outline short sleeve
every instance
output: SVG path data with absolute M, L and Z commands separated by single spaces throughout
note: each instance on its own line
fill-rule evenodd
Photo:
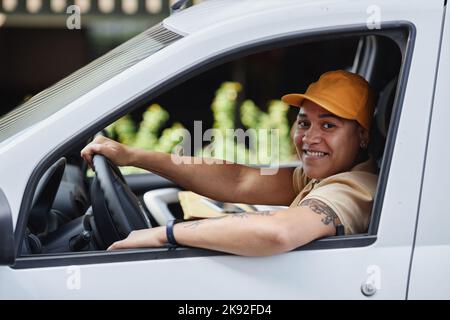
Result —
M 300 193 L 306 185 L 308 183 L 308 179 L 307 178 L 304 174 L 302 166 L 300 166 L 296 168 L 293 173 L 293 185 L 294 191 L 296 195 Z
M 368 227 L 373 204 L 374 195 L 375 195 L 378 177 L 374 174 L 365 172 L 346 172 L 323 180 L 303 199 L 316 199 L 322 201 L 334 211 L 344 226 L 345 234 L 354 234 L 367 232 Z

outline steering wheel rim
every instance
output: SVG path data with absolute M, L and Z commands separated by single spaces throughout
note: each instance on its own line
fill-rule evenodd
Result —
M 114 242 L 121 240 L 127 237 L 131 231 L 141 229 L 152 228 L 151 224 L 139 200 L 133 193 L 123 177 L 118 167 L 102 155 L 93 155 L 93 164 L 95 175 L 91 187 L 91 199 L 92 203 L 94 220 L 104 246 L 106 248 Z

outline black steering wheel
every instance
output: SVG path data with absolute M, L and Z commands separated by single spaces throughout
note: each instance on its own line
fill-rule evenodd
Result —
M 114 242 L 121 240 L 127 237 L 131 231 L 141 229 L 152 228 L 151 224 L 139 200 L 134 194 L 126 182 L 117 166 L 115 165 L 102 155 L 93 155 L 93 166 L 95 171 L 95 175 L 90 190 L 94 220 L 102 243 L 98 244 L 105 249 Z

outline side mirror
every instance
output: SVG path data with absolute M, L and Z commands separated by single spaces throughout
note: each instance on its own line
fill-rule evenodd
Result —
M 13 225 L 11 211 L 8 201 L 1 188 L 0 189 L 0 265 L 13 265 L 15 261 L 14 244 L 14 238 Z

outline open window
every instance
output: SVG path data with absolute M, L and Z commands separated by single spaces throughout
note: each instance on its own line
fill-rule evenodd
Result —
M 230 101 L 233 106 L 228 118 L 235 128 L 249 129 L 252 122 L 241 115 L 246 105 L 262 118 L 269 118 L 275 115 L 282 118 L 272 122 L 284 130 L 286 151 L 281 165 L 294 166 L 299 165 L 290 141 L 290 129 L 296 115 L 294 108 L 284 108 L 278 101 L 282 95 L 292 92 L 302 92 L 323 73 L 330 70 L 343 69 L 359 73 L 368 80 L 374 91 L 377 99 L 371 143 L 371 152 L 376 159 L 380 171 L 379 188 L 372 214 L 372 221 L 366 234 L 343 237 L 333 237 L 316 241 L 297 250 L 365 246 L 376 240 L 376 233 L 396 130 L 401 91 L 398 86 L 404 86 L 409 59 L 408 40 L 410 33 L 406 26 L 371 31 L 360 29 L 343 30 L 330 33 L 319 33 L 301 37 L 290 37 L 255 45 L 206 61 L 201 65 L 194 66 L 189 75 L 170 80 L 158 96 L 143 95 L 119 114 L 104 119 L 97 129 L 105 129 L 118 139 L 123 130 L 116 127 L 124 118 L 132 127 L 134 136 L 129 143 L 134 143 L 139 132 L 139 126 L 150 114 L 150 121 L 160 117 L 161 125 L 153 132 L 156 142 L 148 149 L 161 147 L 164 129 L 180 125 L 187 129 L 194 136 L 194 121 L 202 121 L 202 130 L 212 128 L 218 120 L 210 107 L 225 82 L 234 84 L 234 95 Z M 81 148 L 87 140 L 66 154 L 61 154 L 61 160 L 49 167 L 35 196 L 36 204 L 41 192 L 52 197 L 46 203 L 50 207 L 40 208 L 38 226 L 33 226 L 33 218 L 29 218 L 22 246 L 22 256 L 49 254 L 90 253 L 104 249 L 103 239 L 92 209 L 92 179 L 77 157 Z M 174 194 L 176 186 L 169 181 L 149 173 L 127 174 L 124 179 L 142 203 L 156 203 L 156 198 L 146 202 L 145 195 L 148 191 L 159 190 L 163 218 L 153 216 L 154 210 L 147 205 L 142 208 L 153 226 L 162 224 L 168 213 L 178 218 L 183 214 Z M 182 256 L 216 255 L 221 253 L 186 248 Z M 161 250 L 146 249 L 146 259 L 152 259 L 152 254 L 160 254 Z M 176 256 L 180 251 L 167 251 L 167 255 Z M 279 107 L 271 114 L 271 108 L 275 105 Z M 87 139 L 85 132 L 79 136 Z M 264 163 L 252 163 L 252 165 L 264 165 Z M 49 190 L 50 185 L 58 188 Z

